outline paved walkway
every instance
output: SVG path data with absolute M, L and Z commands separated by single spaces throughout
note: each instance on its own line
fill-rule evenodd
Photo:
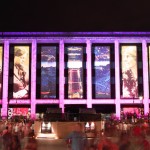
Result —
M 37 139 L 37 150 L 67 150 L 67 149 L 64 139 L 52 140 L 54 139 L 47 139 L 43 138 L 41 139 Z M 23 139 L 25 140 L 21 140 L 21 144 L 22 148 L 21 150 L 23 150 L 23 148 L 27 141 L 27 139 Z M 0 150 L 3 150 L 2 143 L 2 138 L 0 138 Z
M 65 143 L 63 139 L 54 140 L 50 139 L 37 139 L 38 146 L 38 150 L 66 150 L 67 148 Z
M 67 150 L 66 143 L 65 145 L 65 140 L 63 139 L 57 139 L 57 140 L 45 138 L 38 138 L 37 141 L 37 150 Z M 25 140 L 21 140 L 22 148 L 22 150 L 23 150 L 23 147 L 27 141 L 27 139 L 23 139 Z M 4 150 L 2 148 L 2 140 L 0 137 L 0 150 Z M 114 138 L 114 137 L 110 139 L 114 142 L 118 141 L 117 140 L 117 138 Z M 88 140 L 89 141 L 89 143 L 92 142 L 92 139 Z M 150 143 L 150 137 L 147 138 Z

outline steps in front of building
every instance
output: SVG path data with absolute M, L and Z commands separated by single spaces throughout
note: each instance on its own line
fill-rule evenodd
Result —
M 39 139 L 40 138 L 44 138 L 53 139 L 57 139 L 57 138 L 56 134 L 52 133 L 40 133 L 35 137 Z

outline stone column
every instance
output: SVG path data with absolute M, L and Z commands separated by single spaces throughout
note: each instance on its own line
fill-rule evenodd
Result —
M 115 103 L 116 105 L 116 118 L 117 116 L 120 120 L 120 113 L 121 109 L 120 102 L 120 67 L 119 52 L 119 44 L 118 40 L 115 40 L 115 85 L 116 91 L 115 89 L 116 95 Z
M 145 114 L 149 113 L 149 86 L 148 71 L 149 71 L 148 66 L 148 61 L 149 63 L 148 58 L 148 52 L 146 40 L 143 40 L 142 43 L 142 54 L 143 60 L 142 58 L 143 64 L 143 83 L 144 91 L 143 89 L 144 93 L 143 97 L 144 95 L 143 100 L 143 102 L 141 99 L 141 103 L 145 104 L 144 105 L 144 114 L 147 115 Z
M 32 41 L 31 57 L 31 92 L 30 90 L 31 94 L 31 118 L 34 119 L 35 119 L 36 113 L 36 64 L 37 60 L 36 62 L 37 50 L 37 43 L 35 39 L 33 40 Z
M 64 84 L 65 80 L 64 73 L 64 62 L 65 64 L 64 59 L 64 41 L 62 40 L 60 40 L 59 47 L 59 107 L 62 108 L 62 113 L 64 113 Z
M 87 60 L 86 64 L 87 74 L 87 108 L 92 108 L 92 74 L 91 76 L 92 69 L 91 62 L 92 64 L 91 60 L 92 62 L 91 57 L 92 53 L 91 52 L 91 42 L 92 41 L 88 40 L 86 42 L 87 46 L 86 47 Z
M 4 42 L 4 49 L 3 53 L 4 52 L 3 67 L 3 84 L 2 84 L 3 86 L 2 91 L 3 89 L 2 94 L 2 105 L 1 114 L 2 118 L 6 118 L 7 117 L 8 105 L 8 86 L 9 70 L 9 42 L 10 41 L 6 40 Z

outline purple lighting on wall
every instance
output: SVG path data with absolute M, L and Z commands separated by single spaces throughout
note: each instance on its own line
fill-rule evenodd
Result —
M 2 108 L 1 113 L 2 117 L 6 117 L 7 116 L 8 104 L 8 70 L 9 66 L 8 68 L 9 64 L 9 41 L 5 40 L 4 45 L 4 56 L 3 71 L 3 86 L 2 90 L 3 88 L 2 101 Z

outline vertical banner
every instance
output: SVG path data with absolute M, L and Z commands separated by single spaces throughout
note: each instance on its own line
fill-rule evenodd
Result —
M 14 46 L 14 62 L 13 79 L 13 98 L 29 98 L 29 46 Z
M 137 46 L 123 46 L 121 47 L 122 63 L 122 94 L 123 98 L 138 98 L 138 80 L 137 75 L 138 77 L 137 68 Z
M 0 46 L 0 98 L 2 98 L 2 66 L 3 62 L 2 64 L 3 56 L 3 48 L 4 47 Z
M 83 47 L 81 46 L 70 46 L 68 47 L 67 47 L 68 63 L 67 61 L 68 75 L 68 98 L 83 98 Z
M 94 49 L 94 61 L 95 59 L 94 63 L 95 79 L 95 98 L 111 98 L 111 93 L 110 78 L 111 74 L 110 76 L 110 47 L 108 46 L 95 46 Z
M 55 46 L 41 46 L 41 98 L 56 98 L 56 77 L 57 79 L 56 72 L 56 66 L 57 62 L 56 61 L 57 47 Z

